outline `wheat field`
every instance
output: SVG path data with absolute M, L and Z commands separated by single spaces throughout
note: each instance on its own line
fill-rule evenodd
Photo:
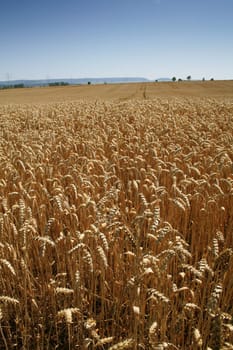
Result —
M 0 290 L 0 349 L 107 349 L 111 350 L 130 349 L 210 349 L 233 349 L 233 145 L 233 99 L 195 98 L 180 97 L 167 99 L 162 97 L 147 100 L 107 101 L 88 101 L 84 100 L 43 104 L 9 104 L 0 106 Z

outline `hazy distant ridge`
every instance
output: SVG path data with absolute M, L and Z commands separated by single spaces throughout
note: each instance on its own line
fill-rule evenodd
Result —
M 119 83 L 140 82 L 148 82 L 149 80 L 145 78 L 141 77 L 121 77 L 117 78 L 111 77 L 107 77 L 109 78 L 89 78 L 67 79 L 60 78 L 52 79 L 30 80 L 16 80 L 4 81 L 0 81 L 0 86 L 6 86 L 10 85 L 23 84 L 28 87 L 35 86 L 44 86 L 53 83 L 58 82 L 62 82 L 67 83 L 72 85 L 81 84 L 87 84 L 89 81 L 93 84 L 114 83 Z

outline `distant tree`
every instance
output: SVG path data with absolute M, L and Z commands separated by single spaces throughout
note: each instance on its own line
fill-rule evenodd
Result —
M 202 81 L 205 81 L 205 77 L 204 78 L 203 76 Z
M 91 85 L 91 82 L 89 80 L 87 84 L 90 85 Z
M 187 80 L 189 80 L 190 82 L 191 78 L 191 75 L 189 75 L 188 77 L 187 75 Z
M 210 81 L 214 81 L 214 78 L 211 78 Z
M 183 79 L 179 78 L 178 81 L 181 82 L 182 80 Z
M 176 77 L 172 77 L 172 81 L 175 82 L 176 81 Z
M 155 81 L 156 82 L 158 82 L 157 78 Z

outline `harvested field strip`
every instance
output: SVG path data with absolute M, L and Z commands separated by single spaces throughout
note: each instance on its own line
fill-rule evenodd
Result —
M 110 84 L 70 86 L 31 88 L 0 90 L 0 105 L 7 104 L 38 103 L 38 104 L 66 102 L 71 102 L 84 99 L 92 101 L 98 99 L 104 101 L 125 101 L 134 99 L 137 100 L 160 98 L 179 98 L 183 97 L 196 98 L 214 98 L 220 100 L 233 98 L 233 80 L 227 80 L 223 81 L 199 81 L 165 82 Z

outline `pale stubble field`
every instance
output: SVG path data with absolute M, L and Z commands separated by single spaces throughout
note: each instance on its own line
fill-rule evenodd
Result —
M 0 309 L 0 349 L 7 349 L 193 349 L 233 349 L 233 257 L 233 101 L 232 82 L 227 82 L 223 90 L 223 82 L 208 82 L 206 86 L 190 85 L 169 85 L 160 85 L 161 89 L 149 84 L 137 84 L 116 86 L 82 87 L 86 92 L 75 97 L 77 87 L 0 91 Z

